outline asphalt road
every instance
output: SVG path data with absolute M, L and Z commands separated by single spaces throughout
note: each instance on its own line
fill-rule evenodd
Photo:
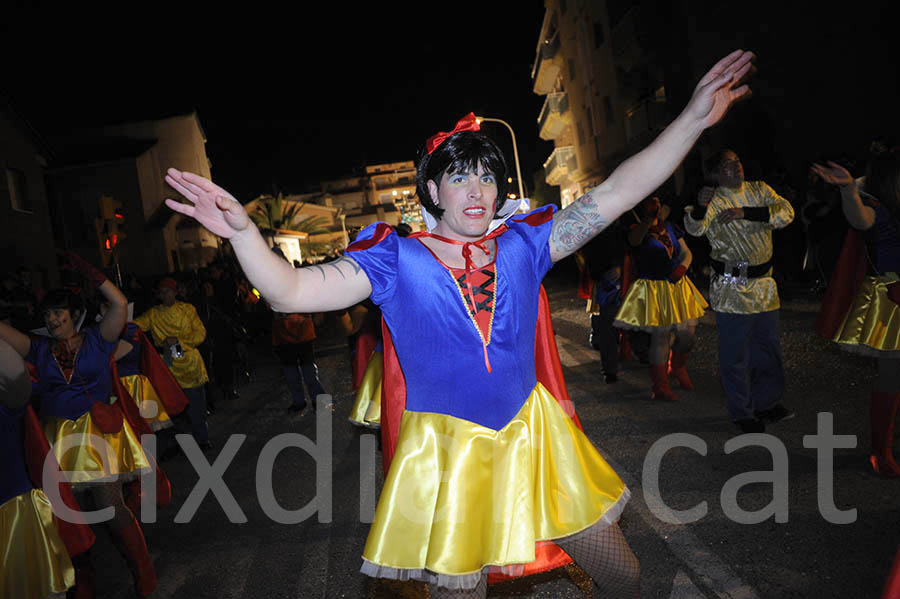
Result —
M 555 328 L 568 386 L 585 431 L 629 485 L 633 495 L 620 523 L 642 565 L 643 596 L 682 599 L 727 597 L 734 599 L 877 597 L 900 538 L 900 481 L 879 479 L 867 471 L 869 389 L 876 370 L 871 361 L 841 352 L 814 335 L 815 299 L 786 301 L 781 313 L 782 339 L 788 382 L 785 403 L 797 413 L 796 418 L 769 427 L 769 436 L 742 448 L 725 445 L 739 434 L 727 416 L 717 375 L 716 332 L 711 318 L 701 323 L 689 366 L 697 390 L 682 392 L 678 403 L 650 400 L 647 369 L 636 362 L 624 363 L 618 384 L 604 384 L 597 353 L 587 346 L 588 318 L 572 284 L 547 279 Z M 321 379 L 336 401 L 333 416 L 317 433 L 315 415 L 287 413 L 287 391 L 277 363 L 262 341 L 252 348 L 252 380 L 240 388 L 240 400 L 220 404 L 209 425 L 216 448 L 208 457 L 225 470 L 222 479 L 236 502 L 227 511 L 208 493 L 187 523 L 184 507 L 201 476 L 185 456 L 163 464 L 175 486 L 175 500 L 144 528 L 159 577 L 158 598 L 240 598 L 427 597 L 426 589 L 419 584 L 371 581 L 358 573 L 371 503 L 382 485 L 380 454 L 373 451 L 374 437 L 346 421 L 352 401 L 347 347 L 326 328 L 318 346 Z M 278 523 L 256 480 L 264 448 L 285 433 L 331 443 L 332 467 L 319 470 L 320 486 L 331 472 L 331 502 L 321 489 L 319 513 L 298 523 Z M 298 510 L 316 497 L 317 465 L 305 450 L 290 446 L 274 459 L 272 493 L 283 510 Z M 820 508 L 818 450 L 803 443 L 831 413 L 835 435 L 855 435 L 857 447 L 834 449 L 833 476 L 832 510 L 849 523 L 830 523 Z M 488 596 L 582 598 L 585 579 L 576 568 L 492 588 Z M 99 539 L 91 557 L 98 570 L 98 598 L 132 597 L 128 572 L 102 527 L 96 527 Z M 651 493 L 656 481 L 645 461 L 661 439 L 677 439 L 682 446 L 667 451 L 658 463 L 658 493 Z M 725 513 L 766 511 L 777 495 L 779 514 L 763 514 L 758 523 L 739 523 Z M 671 510 L 688 510 L 706 502 L 706 514 L 689 521 L 664 512 L 660 500 Z M 787 477 L 774 486 L 771 477 L 775 461 L 787 468 Z M 737 507 L 723 508 L 723 490 L 736 490 Z

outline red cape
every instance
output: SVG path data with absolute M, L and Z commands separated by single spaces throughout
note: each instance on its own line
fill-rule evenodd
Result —
M 867 273 L 867 264 L 865 246 L 863 238 L 859 231 L 850 227 L 845 238 L 841 253 L 833 271 L 832 276 L 821 305 L 815 324 L 815 329 L 818 334 L 828 339 L 832 339 L 838 328 L 842 323 Z
M 139 327 L 135 327 L 135 333 L 130 342 L 140 344 L 141 354 L 141 373 L 147 376 L 169 415 L 174 416 L 182 412 L 188 406 L 188 400 L 183 390 L 162 359 L 146 334 Z
M 887 578 L 882 594 L 882 599 L 900 599 L 900 549 L 899 547 L 894 560 L 892 569 Z
M 374 313 L 370 309 L 366 315 L 362 326 L 357 335 L 354 352 L 351 359 L 353 391 L 358 390 L 360 386 L 370 359 L 378 343 L 378 330 L 379 324 L 377 318 L 380 318 L 380 312 Z M 373 314 L 378 314 L 374 318 Z
M 384 348 L 384 370 L 382 394 L 381 427 L 383 464 L 386 474 L 389 469 L 398 440 L 400 420 L 406 404 L 406 390 L 405 381 L 387 325 L 382 321 Z M 582 428 L 566 389 L 552 325 L 548 301 L 545 290 L 541 285 L 535 343 L 535 365 L 537 378 L 553 395 L 566 413 L 578 427 Z M 560 548 L 552 542 L 539 542 L 536 546 L 536 560 L 524 566 L 523 576 L 545 572 L 571 563 L 571 558 Z M 489 583 L 501 582 L 515 577 L 492 572 L 489 576 Z
M 184 410 L 188 402 L 187 397 L 143 331 L 138 327 L 132 341 L 141 344 L 141 370 L 151 383 L 169 415 L 173 416 Z M 116 403 L 122 411 L 125 419 L 138 436 L 154 434 L 146 420 L 141 416 L 135 401 L 122 384 L 115 359 L 111 356 L 110 367 L 113 392 L 120 399 Z M 156 475 L 156 504 L 163 507 L 170 504 L 172 496 L 171 482 L 158 464 L 153 464 Z M 125 485 L 128 495 L 140 496 L 140 478 Z M 147 455 L 149 459 L 153 460 L 152 456 Z

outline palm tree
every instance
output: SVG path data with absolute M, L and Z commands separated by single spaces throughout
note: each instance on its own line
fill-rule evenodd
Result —
M 252 221 L 261 229 L 280 229 L 289 228 L 285 225 L 292 223 L 296 218 L 298 214 L 300 206 L 293 204 L 285 207 L 283 194 L 278 192 L 277 196 L 265 195 L 261 196 L 256 199 L 257 203 L 255 209 L 249 215 Z
M 305 203 L 293 203 L 286 205 L 283 194 L 278 192 L 277 196 L 265 195 L 258 197 L 256 207 L 249 215 L 252 221 L 262 230 L 283 229 L 315 235 L 330 232 L 326 226 L 327 218 L 323 216 L 306 216 L 300 214 Z M 304 253 L 309 254 L 316 254 L 327 253 L 331 248 L 330 244 L 314 243 L 307 242 L 303 244 Z

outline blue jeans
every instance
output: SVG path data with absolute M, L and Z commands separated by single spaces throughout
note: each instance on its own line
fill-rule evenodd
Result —
M 190 402 L 185 411 L 190 421 L 191 429 L 193 436 L 198 443 L 203 443 L 209 440 L 206 406 L 206 401 L 205 384 L 200 386 L 192 388 L 182 389 Z
M 755 417 L 755 413 L 769 409 L 781 402 L 785 382 L 779 334 L 779 310 L 753 314 L 739 314 L 715 312 L 718 335 L 719 368 L 723 387 L 727 397 L 729 414 L 734 421 Z

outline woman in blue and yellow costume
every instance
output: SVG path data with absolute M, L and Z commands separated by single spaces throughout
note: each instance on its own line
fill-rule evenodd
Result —
M 869 459 L 873 471 L 889 478 L 900 477 L 900 467 L 893 457 L 892 446 L 897 412 L 900 405 L 900 285 L 900 149 L 876 155 L 870 163 L 861 187 L 842 166 L 830 161 L 828 166 L 814 165 L 813 170 L 827 182 L 840 187 L 843 212 L 852 228 L 845 243 L 845 248 L 826 296 L 817 326 L 818 330 L 833 339 L 840 348 L 850 352 L 875 357 L 878 363 L 878 374 L 870 400 L 871 448 Z M 844 300 L 831 301 L 839 292 L 843 292 Z M 845 269 L 850 276 L 839 276 Z M 828 318 L 829 309 L 836 318 Z M 841 269 L 842 264 L 848 264 L 849 268 Z
M 671 401 L 679 399 L 671 390 L 668 379 L 670 372 L 684 390 L 690 390 L 694 388 L 686 369 L 687 356 L 694 343 L 696 324 L 708 306 L 702 295 L 686 274 L 692 259 L 692 254 L 685 241 L 683 231 L 667 219 L 669 207 L 661 204 L 658 197 L 652 195 L 639 205 L 640 220 L 632 226 L 627 236 L 636 269 L 636 278 L 629 287 L 614 322 L 614 326 L 626 329 L 648 332 L 651 336 L 649 355 L 653 398 Z
M 8 342 L 34 367 L 38 379 L 33 392 L 40 405 L 41 421 L 58 463 L 75 491 L 90 491 L 98 509 L 112 506 L 112 517 L 107 523 L 112 538 L 133 571 L 137 595 L 148 597 L 156 587 L 156 577 L 140 525 L 123 500 L 122 483 L 135 479 L 150 468 L 150 461 L 141 446 L 139 437 L 125 419 L 119 406 L 112 405 L 111 359 L 126 319 L 127 300 L 118 288 L 99 271 L 75 254 L 67 253 L 68 268 L 80 272 L 110 306 L 98 326 L 79 331 L 74 324 L 83 309 L 77 296 L 65 289 L 48 292 L 41 307 L 50 337 L 29 337 L 9 326 L 0 325 L 0 337 Z
M 68 484 L 59 478 L 58 467 L 51 467 L 45 480 L 44 465 L 49 447 L 32 408 L 28 403 L 31 392 L 31 382 L 23 359 L 9 343 L 0 339 L 0 460 L 3 464 L 0 476 L 0 596 L 27 599 L 44 599 L 65 594 L 75 583 L 75 571 L 71 562 L 93 545 L 95 537 L 82 518 L 60 519 L 55 516 L 54 506 L 78 509 Z M 56 493 L 44 494 L 43 484 L 55 487 Z
M 310 312 L 341 309 L 370 297 L 380 308 L 403 374 L 407 398 L 395 450 L 363 554 L 362 572 L 370 576 L 429 581 L 431 597 L 485 597 L 490 567 L 516 569 L 535 560 L 536 543 L 553 540 L 586 572 L 605 596 L 632 598 L 640 595 L 640 566 L 617 524 L 630 492 L 552 394 L 537 379 L 535 361 L 535 342 L 541 280 L 554 263 L 573 253 L 622 213 L 634 206 L 668 178 L 706 127 L 718 122 L 732 102 L 749 91 L 740 81 L 750 70 L 753 54 L 738 50 L 720 61 L 700 82 L 687 108 L 648 148 L 623 163 L 602 184 L 557 214 L 551 206 L 513 217 L 520 202 L 507 202 L 507 165 L 497 145 L 479 132 L 478 120 L 470 113 L 450 132 L 429 137 L 418 164 L 417 189 L 431 232 L 402 238 L 389 225 L 379 222 L 364 229 L 342 258 L 319 267 L 293 269 L 273 255 L 241 205 L 230 193 L 203 177 L 170 169 L 165 180 L 188 201 L 166 200 L 169 208 L 196 219 L 213 233 L 229 239 L 245 273 L 276 310 Z

